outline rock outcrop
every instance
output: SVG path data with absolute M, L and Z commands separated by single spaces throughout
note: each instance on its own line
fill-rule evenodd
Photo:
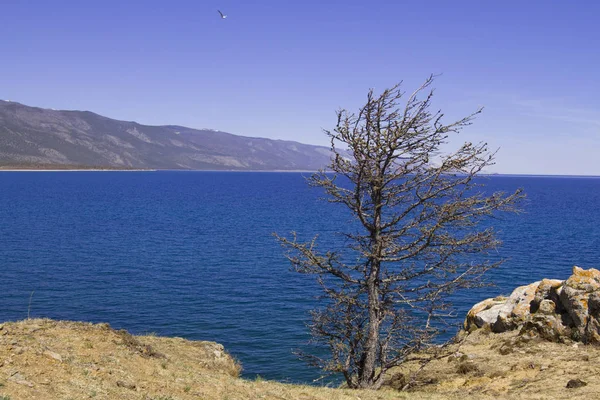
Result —
M 487 299 L 477 304 L 468 312 L 464 325 L 466 332 L 484 328 L 497 333 L 518 329 L 522 335 L 535 336 L 556 342 L 575 341 L 600 345 L 600 271 L 596 269 L 585 270 L 575 266 L 571 277 L 564 281 L 552 279 L 546 279 L 516 288 L 510 296 Z

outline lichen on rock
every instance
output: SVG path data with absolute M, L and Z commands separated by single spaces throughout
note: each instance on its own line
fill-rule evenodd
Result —
M 468 313 L 464 323 L 464 329 L 470 332 L 474 330 L 485 328 L 497 333 L 518 329 L 522 335 L 537 336 L 546 340 L 561 342 L 573 340 L 588 343 L 600 344 L 600 271 L 596 269 L 585 270 L 575 266 L 572 275 L 565 281 L 553 279 L 546 279 L 516 288 L 508 298 L 499 298 L 487 299 L 475 305 Z

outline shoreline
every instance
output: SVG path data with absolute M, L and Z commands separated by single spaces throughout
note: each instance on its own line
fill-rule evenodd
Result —
M 207 170 L 185 169 L 111 169 L 93 168 L 85 169 L 87 168 L 69 169 L 53 169 L 49 168 L 45 169 L 11 168 L 4 169 L 0 167 L 0 172 L 84 172 L 88 171 L 97 172 L 169 172 L 222 172 L 226 173 L 230 172 L 249 173 L 314 173 L 319 171 L 301 170 Z
M 142 169 L 1 169 L 0 167 L 0 172 L 155 172 L 158 170 Z
M 26 168 L 10 167 L 4 168 L 0 167 L 0 172 L 78 172 L 167 172 L 217 172 L 228 173 L 232 172 L 241 173 L 316 173 L 321 171 L 313 170 L 254 170 L 200 169 L 138 169 L 100 168 L 39 168 Z M 591 179 L 599 179 L 600 175 L 554 175 L 532 174 L 503 174 L 494 173 L 490 174 L 480 174 L 479 177 L 486 178 L 542 178 L 568 178 Z M 327 173 L 333 173 L 330 171 L 324 171 Z

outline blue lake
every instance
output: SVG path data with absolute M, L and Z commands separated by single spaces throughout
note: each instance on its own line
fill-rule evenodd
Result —
M 304 325 L 319 293 L 313 278 L 292 272 L 281 248 L 271 233 L 286 234 L 295 229 L 305 239 L 321 233 L 324 246 L 337 244 L 334 233 L 350 223 L 352 217 L 343 209 L 318 200 L 320 192 L 307 186 L 301 173 L 164 172 L 0 172 L 0 321 L 26 319 L 32 290 L 31 316 L 110 323 L 114 328 L 123 328 L 137 334 L 147 333 L 221 342 L 243 364 L 245 376 L 308 383 L 321 375 L 293 356 L 292 349 L 305 348 L 309 336 Z M 460 320 L 471 305 L 486 297 L 509 293 L 514 287 L 546 277 L 565 279 L 574 265 L 600 268 L 600 178 L 495 176 L 486 180 L 489 190 L 513 191 L 522 186 L 528 195 L 521 214 L 492 221 L 505 245 L 498 252 L 510 260 L 488 275 L 498 286 L 469 292 L 456 296 Z

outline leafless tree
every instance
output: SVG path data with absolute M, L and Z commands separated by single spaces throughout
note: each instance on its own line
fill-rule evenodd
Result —
M 482 180 L 475 177 L 493 162 L 495 153 L 489 151 L 486 143 L 465 143 L 455 151 L 444 152 L 448 137 L 470 124 L 481 110 L 448 125 L 442 123 L 443 113 L 431 111 L 433 75 L 411 95 L 403 92 L 400 83 L 377 96 L 370 90 L 366 103 L 356 114 L 340 109 L 336 129 L 324 132 L 330 137 L 334 156 L 328 170 L 314 174 L 309 179 L 309 185 L 324 189 L 329 202 L 343 204 L 358 221 L 355 227 L 339 233 L 346 237 L 347 247 L 322 252 L 317 249 L 317 237 L 309 242 L 300 242 L 294 232 L 291 238 L 277 237 L 288 250 L 287 256 L 298 272 L 316 275 L 326 299 L 323 307 L 312 312 L 311 334 L 314 342 L 328 346 L 330 357 L 304 356 L 329 373 L 342 373 L 349 387 L 377 389 L 383 384 L 385 372 L 406 360 L 407 356 L 425 348 L 442 332 L 441 322 L 447 320 L 452 311 L 449 295 L 460 289 L 483 286 L 482 274 L 499 265 L 502 261 L 490 261 L 486 255 L 500 244 L 492 227 L 481 227 L 480 222 L 496 215 L 498 211 L 518 211 L 518 202 L 524 196 L 519 189 L 510 195 L 500 192 L 486 195 L 479 186 Z

